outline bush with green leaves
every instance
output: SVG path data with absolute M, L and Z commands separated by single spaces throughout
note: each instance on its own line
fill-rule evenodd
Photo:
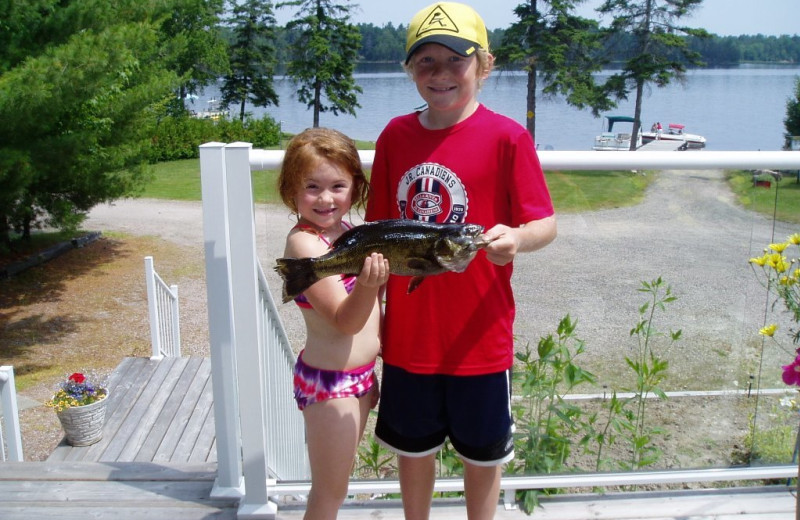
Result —
M 217 120 L 196 118 L 189 115 L 163 117 L 159 122 L 152 139 L 151 162 L 169 161 L 199 157 L 199 145 L 208 142 L 215 141 L 228 143 L 239 141 L 252 143 L 255 148 L 265 148 L 278 145 L 280 141 L 280 124 L 267 115 L 259 119 L 247 117 L 244 122 L 237 119 L 222 118 Z
M 575 335 L 577 323 L 568 315 L 560 321 L 555 335 L 551 334 L 540 339 L 535 352 L 528 345 L 515 356 L 519 363 L 514 372 L 521 398 L 513 407 L 517 429 L 515 436 L 515 459 L 509 463 L 508 472 L 512 474 L 550 474 L 563 470 L 572 449 L 573 439 L 577 434 L 585 429 L 585 411 L 563 398 L 580 385 L 595 382 L 595 376 L 576 364 L 576 358 L 585 351 L 585 343 Z M 517 496 L 523 510 L 529 513 L 536 507 L 541 494 L 550 494 L 551 490 L 519 490 Z

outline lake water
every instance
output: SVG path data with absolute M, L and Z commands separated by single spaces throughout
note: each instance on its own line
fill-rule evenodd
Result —
M 647 130 L 654 121 L 685 124 L 687 132 L 706 136 L 708 150 L 780 150 L 782 146 L 787 100 L 793 95 L 795 80 L 800 74 L 800 66 L 749 66 L 732 68 L 690 70 L 683 83 L 674 83 L 664 88 L 648 87 L 643 101 L 642 124 Z M 357 116 L 320 114 L 321 125 L 336 128 L 356 139 L 374 141 L 391 117 L 413 111 L 422 101 L 409 77 L 397 67 L 383 67 L 382 71 L 358 72 L 354 78 L 363 91 L 358 97 L 361 107 L 357 111 Z M 593 117 L 590 112 L 577 110 L 559 99 L 548 100 L 540 98 L 537 104 L 536 142 L 540 149 L 571 150 L 590 150 L 594 137 L 602 131 L 604 119 Z M 494 71 L 486 83 L 478 99 L 489 108 L 513 118 L 524 125 L 526 77 L 524 73 Z M 313 113 L 295 100 L 295 86 L 289 80 L 281 76 L 274 82 L 281 103 L 279 107 L 248 108 L 257 118 L 266 113 L 282 123 L 284 131 L 296 133 L 313 124 Z M 621 102 L 610 114 L 632 116 L 634 103 L 634 98 Z M 219 97 L 217 89 L 209 89 L 195 103 L 194 110 L 204 109 L 209 98 Z

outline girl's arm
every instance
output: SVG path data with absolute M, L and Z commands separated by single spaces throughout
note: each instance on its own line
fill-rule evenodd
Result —
M 342 334 L 353 335 L 360 331 L 367 322 L 377 301 L 379 289 L 388 280 L 389 272 L 388 260 L 380 254 L 375 253 L 365 259 L 363 266 L 352 292 L 348 294 L 338 276 L 329 276 L 312 285 L 304 293 L 314 310 Z M 324 254 L 328 247 L 314 235 L 307 233 L 296 233 L 287 240 L 286 256 L 299 257 L 315 257 Z
M 373 311 L 378 300 L 379 289 L 388 281 L 389 271 L 388 260 L 378 253 L 374 253 L 365 259 L 362 270 L 358 276 L 352 291 L 348 294 L 336 276 L 329 277 L 318 282 L 305 292 L 306 297 L 312 305 L 313 309 L 326 319 L 342 334 L 354 335 L 363 328 Z

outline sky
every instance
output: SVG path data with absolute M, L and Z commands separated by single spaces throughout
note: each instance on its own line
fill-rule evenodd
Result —
M 750 35 L 761 34 L 767 35 L 800 34 L 800 0 L 704 0 L 691 18 L 685 18 L 687 26 L 705 29 L 710 32 L 722 36 L 746 34 Z M 352 18 L 355 23 L 371 23 L 378 26 L 391 22 L 395 25 L 408 24 L 412 16 L 419 10 L 431 4 L 434 0 L 353 0 L 359 7 Z M 464 0 L 481 15 L 489 29 L 504 28 L 516 21 L 513 10 L 522 0 Z M 592 10 L 603 2 L 600 0 L 586 0 L 576 13 L 587 18 L 596 18 L 597 14 Z M 285 22 L 288 15 L 279 11 L 277 16 L 279 23 Z

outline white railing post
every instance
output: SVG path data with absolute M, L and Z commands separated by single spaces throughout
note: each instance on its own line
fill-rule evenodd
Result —
M 243 494 L 243 482 L 237 385 L 236 359 L 230 270 L 227 197 L 224 143 L 206 143 L 199 148 L 201 175 L 208 321 L 215 421 L 216 446 L 218 459 L 217 478 L 211 496 L 230 496 Z
M 161 339 L 160 326 L 161 326 L 158 314 L 158 300 L 156 288 L 153 260 L 153 256 L 148 256 L 144 258 L 145 266 L 145 275 L 147 291 L 149 320 L 150 324 L 151 346 L 152 350 L 151 359 L 157 360 L 163 358 L 160 337 Z
M 258 519 L 276 517 L 277 505 L 270 502 L 267 487 L 268 467 L 266 429 L 266 397 L 264 387 L 263 353 L 260 348 L 258 279 L 254 209 L 249 155 L 251 147 L 250 143 L 233 143 L 225 146 L 225 166 L 227 185 L 228 211 L 228 231 L 230 242 L 230 257 L 234 328 L 239 396 L 247 396 L 239 401 L 245 495 L 241 499 L 238 514 L 239 518 Z
M 170 298 L 171 320 L 172 325 L 171 332 L 172 343 L 170 355 L 174 357 L 180 357 L 181 355 L 180 315 L 179 308 L 179 299 L 178 286 L 173 284 L 174 285 L 170 285 Z
M 0 401 L 2 404 L 2 417 L 5 428 L 5 435 L 3 435 L 3 428 L 0 428 L 0 452 L 3 461 L 7 460 L 19 462 L 24 461 L 15 384 L 13 366 L 2 366 L 0 369 Z M 6 445 L 8 450 L 8 456 L 6 459 Z

